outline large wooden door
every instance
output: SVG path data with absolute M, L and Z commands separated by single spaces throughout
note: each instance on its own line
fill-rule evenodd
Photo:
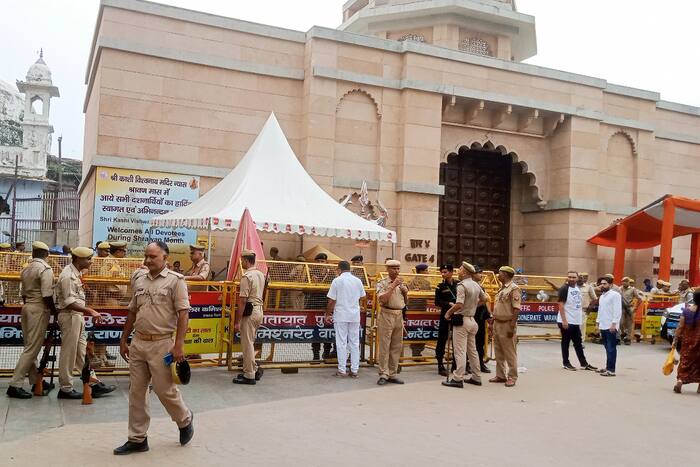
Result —
M 442 163 L 440 169 L 440 183 L 445 186 L 445 194 L 441 197 L 439 211 L 438 257 L 440 263 L 450 263 L 457 267 L 464 260 L 488 270 L 497 270 L 500 266 L 508 264 L 509 257 L 510 189 L 512 158 L 499 153 L 473 150 L 460 150 L 460 154 L 453 154 L 448 157 L 447 163 Z

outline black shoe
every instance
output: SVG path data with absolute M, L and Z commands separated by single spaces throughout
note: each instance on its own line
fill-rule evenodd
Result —
M 445 377 L 449 374 L 444 366 L 439 366 L 438 369 L 438 374 Z
M 193 419 L 193 413 L 194 412 L 190 411 L 190 422 L 187 426 L 183 428 L 179 428 L 180 433 L 179 438 L 180 444 L 183 446 L 190 442 L 194 434 Z
M 575 370 L 577 369 L 570 364 L 566 364 L 562 367 L 566 370 L 573 371 L 577 371 Z
M 491 370 L 484 364 L 482 364 L 480 370 L 483 373 L 491 373 Z
M 385 378 L 379 378 L 377 382 L 377 385 L 384 385 L 386 384 L 388 380 Z
M 96 398 L 102 397 L 116 390 L 116 385 L 106 385 L 102 382 L 99 382 L 91 386 L 92 396 Z
M 624 345 L 631 345 L 631 340 L 629 339 L 625 339 L 624 341 Z
M 255 374 L 255 381 L 260 381 L 261 377 L 262 378 L 264 371 L 263 369 L 259 367 L 256 371 Z
M 232 380 L 232 383 L 236 384 L 251 385 L 255 385 L 257 380 L 249 378 L 245 377 L 242 373 Z
M 28 392 L 22 388 L 18 388 L 11 386 L 9 386 L 6 393 L 9 397 L 13 398 L 24 399 L 28 399 L 32 398 L 32 393 Z
M 598 368 L 593 366 L 589 364 L 588 364 L 585 366 L 581 367 L 582 370 L 595 371 L 599 370 L 598 369 Z
M 57 399 L 65 399 L 80 400 L 83 398 L 83 394 L 74 390 L 69 391 L 71 392 L 60 390 L 57 395 Z
M 54 389 L 55 388 L 55 384 L 53 383 L 49 383 L 45 381 L 42 381 L 42 388 L 44 393 L 48 392 Z M 33 384 L 31 388 L 31 392 L 33 393 L 35 389 L 36 384 Z
M 393 384 L 399 384 L 401 385 L 405 383 L 401 380 L 397 378 L 390 378 L 386 381 Z
M 113 361 L 117 360 L 117 356 L 111 354 L 107 352 L 106 353 L 106 359 L 112 361 Z
M 147 439 L 143 439 L 145 440 L 139 443 L 136 442 L 128 441 L 120 447 L 114 449 L 113 452 L 114 455 L 127 455 L 132 453 L 141 452 L 145 452 L 149 451 L 149 448 Z
M 463 382 L 461 381 L 456 381 L 451 379 L 448 381 L 443 381 L 441 384 L 444 386 L 458 388 L 463 388 Z
M 469 384 L 477 386 L 482 386 L 482 382 L 480 381 L 475 380 L 471 378 L 465 381 L 468 385 Z

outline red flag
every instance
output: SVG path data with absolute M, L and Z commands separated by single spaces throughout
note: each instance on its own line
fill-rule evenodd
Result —
M 233 280 L 237 275 L 240 268 L 240 257 L 241 253 L 245 248 L 254 251 L 256 255 L 256 268 L 266 275 L 268 270 L 267 265 L 264 261 L 265 257 L 262 245 L 255 225 L 248 209 L 246 208 L 241 218 L 235 241 L 232 248 L 227 279 L 229 281 Z

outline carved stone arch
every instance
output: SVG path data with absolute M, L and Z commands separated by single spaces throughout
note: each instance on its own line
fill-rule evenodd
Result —
M 517 152 L 509 151 L 505 146 L 501 145 L 496 146 L 490 139 L 483 142 L 475 141 L 468 145 L 462 144 L 457 145 L 454 149 L 445 153 L 442 158 L 441 162 L 448 162 L 448 158 L 459 154 L 460 149 L 465 148 L 474 150 L 496 152 L 504 156 L 510 155 L 514 164 L 520 167 L 522 173 L 526 178 L 534 199 L 536 203 L 540 204 L 545 202 L 538 183 L 536 174 L 528 166 L 527 162 L 521 159 Z
M 38 115 L 42 115 L 45 111 L 45 102 L 43 97 L 38 95 L 33 95 L 29 101 L 30 105 L 30 109 L 32 113 Z
M 353 88 L 344 93 L 342 97 L 340 98 L 336 107 L 336 113 L 338 112 L 342 104 L 344 99 L 348 96 L 354 94 L 360 94 L 365 96 L 371 100 L 374 105 L 376 113 L 377 119 L 381 119 L 382 116 L 380 104 L 378 102 L 371 93 L 361 88 Z
M 635 141 L 631 135 L 627 131 L 618 129 L 612 133 L 608 139 L 608 145 L 610 140 L 616 136 L 616 135 L 620 135 L 627 139 L 630 144 L 632 149 L 632 153 L 634 157 L 638 156 L 637 146 Z

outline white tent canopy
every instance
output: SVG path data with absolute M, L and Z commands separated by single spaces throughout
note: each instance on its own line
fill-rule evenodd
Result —
M 255 141 L 241 161 L 221 182 L 193 203 L 152 219 L 150 225 L 166 227 L 182 227 L 217 230 L 236 230 L 244 210 L 248 208 L 258 230 L 276 233 L 290 233 L 367 240 L 378 240 L 396 242 L 396 233 L 360 217 L 342 206 L 320 187 L 315 182 L 299 162 L 288 142 L 275 116 L 271 114 Z

